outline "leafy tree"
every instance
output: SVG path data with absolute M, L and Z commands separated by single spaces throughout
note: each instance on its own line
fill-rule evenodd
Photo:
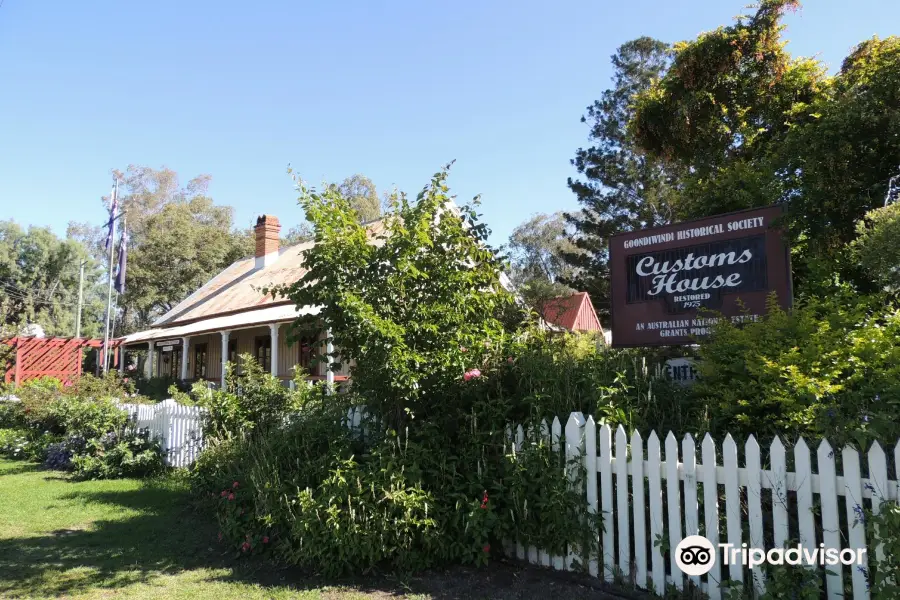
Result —
M 500 285 L 501 263 L 485 242 L 488 232 L 471 207 L 456 208 L 449 199 L 445 169 L 435 175 L 413 204 L 402 193 L 386 218 L 384 233 L 377 233 L 361 224 L 350 200 L 329 184 L 321 193 L 299 181 L 300 201 L 315 229 L 317 245 L 305 252 L 306 273 L 297 283 L 274 290 L 301 306 L 314 305 L 323 307 L 317 316 L 297 320 L 296 328 L 328 327 L 335 345 L 341 349 L 341 360 L 353 363 L 354 388 L 365 398 L 369 407 L 399 429 L 407 418 L 427 419 L 433 411 L 443 409 L 437 400 L 446 397 L 446 386 L 460 381 L 465 370 L 473 366 L 505 329 L 499 315 L 512 304 L 511 297 Z
M 360 174 L 345 178 L 342 182 L 328 185 L 331 190 L 345 198 L 356 213 L 359 222 L 366 223 L 376 220 L 382 216 L 382 206 L 386 210 L 390 208 L 392 196 L 386 194 L 384 198 L 380 200 L 374 183 L 368 178 Z M 282 245 L 292 245 L 313 240 L 315 235 L 311 222 L 308 220 L 289 229 L 281 238 Z M 290 168 L 288 173 L 293 173 Z M 294 178 L 296 183 L 300 183 Z
M 232 208 L 213 205 L 212 199 L 202 196 L 195 197 L 166 203 L 157 212 L 145 216 L 141 224 L 140 237 L 135 238 L 134 246 L 129 256 L 128 273 L 129 280 L 122 303 L 124 310 L 123 319 L 127 325 L 144 326 L 155 317 L 168 311 L 226 266 L 251 253 L 251 237 L 232 231 Z
M 352 208 L 356 211 L 359 221 L 364 223 L 378 219 L 381 215 L 381 203 L 374 184 L 367 176 L 356 174 L 346 178 L 339 184 L 334 184 L 338 193 L 348 200 Z
M 856 222 L 869 211 L 882 207 L 890 179 L 900 173 L 900 102 L 900 37 L 891 37 L 884 40 L 872 39 L 859 44 L 844 61 L 841 68 L 807 110 L 811 114 L 787 133 L 785 141 L 773 153 L 772 166 L 781 176 L 780 200 L 786 202 L 790 210 L 792 231 L 807 256 L 827 259 L 843 257 L 845 245 L 856 237 Z M 853 272 L 846 272 L 860 284 L 868 284 Z
M 233 228 L 233 208 L 217 205 L 206 195 L 210 177 L 205 175 L 194 178 L 182 187 L 175 172 L 166 168 L 159 169 L 130 165 L 125 172 L 113 171 L 120 181 L 119 188 L 120 207 L 126 212 L 129 237 L 129 253 L 126 292 L 118 301 L 120 312 L 115 328 L 117 334 L 144 328 L 236 259 L 253 254 L 252 232 Z M 91 223 L 70 223 L 69 231 L 87 244 L 104 268 L 108 257 L 104 247 L 106 229 Z
M 287 246 L 298 244 L 304 242 L 313 240 L 315 235 L 311 225 L 307 221 L 289 229 L 285 234 L 281 236 L 281 244 Z
M 563 253 L 575 272 L 561 278 L 572 287 L 589 292 L 600 314 L 609 314 L 609 296 L 608 239 L 615 233 L 667 223 L 672 219 L 671 196 L 677 180 L 671 168 L 664 167 L 661 161 L 652 159 L 636 146 L 627 125 L 632 115 L 632 102 L 635 95 L 649 88 L 668 69 L 670 50 L 667 44 L 648 37 L 642 37 L 622 45 L 612 57 L 614 69 L 613 86 L 588 108 L 581 122 L 590 122 L 592 147 L 578 149 L 572 163 L 584 179 L 569 179 L 568 184 L 582 206 L 581 212 L 566 215 L 567 220 L 576 228 L 574 243 L 579 252 L 567 251 Z
M 565 259 L 565 254 L 575 254 L 580 251 L 571 240 L 571 227 L 567 224 L 563 213 L 559 212 L 551 215 L 543 214 L 535 215 L 514 229 L 509 240 L 510 278 L 528 304 L 538 310 L 548 299 L 569 294 L 574 290 L 561 281 L 574 279 L 575 269 Z
M 851 244 L 861 266 L 872 281 L 894 293 L 900 292 L 900 204 L 895 203 L 869 212 L 864 219 L 857 223 L 857 239 Z
M 798 290 L 816 293 L 837 274 L 863 291 L 872 291 L 875 282 L 847 257 L 846 246 L 856 235 L 856 224 L 868 211 L 880 206 L 885 187 L 900 163 L 900 139 L 890 133 L 900 129 L 900 38 L 873 39 L 860 44 L 832 77 L 817 60 L 790 57 L 781 39 L 783 14 L 800 6 L 794 0 L 764 0 L 753 15 L 740 17 L 732 26 L 719 28 L 675 47 L 671 66 L 662 78 L 637 96 L 629 130 L 637 147 L 680 175 L 673 204 L 675 217 L 685 219 L 782 202 L 788 209 L 786 223 L 791 234 L 795 280 Z
M 48 228 L 32 226 L 26 231 L 13 221 L 0 221 L 0 325 L 3 335 L 15 335 L 27 324 L 39 324 L 47 335 L 74 336 L 80 266 L 82 259 L 87 261 L 85 272 L 85 305 L 83 311 L 82 335 L 90 336 L 98 334 L 97 318 L 102 310 L 93 286 L 99 271 L 97 263 L 90 260 L 84 246 L 75 239 L 60 239 Z

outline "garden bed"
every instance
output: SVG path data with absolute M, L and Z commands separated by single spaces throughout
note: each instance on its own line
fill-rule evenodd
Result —
M 234 561 L 233 554 L 216 543 L 216 525 L 190 509 L 187 488 L 177 479 L 138 480 L 134 479 L 74 482 L 61 473 L 43 470 L 33 463 L 0 459 L 0 597 L 46 598 L 63 596 L 71 598 L 205 598 L 250 600 L 254 598 L 328 598 L 344 600 L 378 598 L 440 599 L 459 598 L 546 598 L 605 599 L 614 597 L 578 578 L 500 562 L 487 568 L 456 568 L 428 572 L 406 581 L 374 577 L 327 581 L 308 577 L 293 569 L 278 569 L 262 559 Z

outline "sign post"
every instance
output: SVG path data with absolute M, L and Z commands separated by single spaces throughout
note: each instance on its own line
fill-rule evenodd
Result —
M 765 314 L 769 294 L 775 291 L 780 307 L 790 308 L 792 300 L 790 258 L 781 230 L 771 225 L 782 213 L 781 206 L 769 206 L 650 229 L 619 234 L 610 239 L 612 346 L 617 347 L 692 344 L 707 335 L 721 317 L 737 322 L 757 321 Z

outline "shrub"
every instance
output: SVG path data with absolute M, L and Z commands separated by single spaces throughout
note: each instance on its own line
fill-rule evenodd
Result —
M 630 431 L 636 429 L 646 433 L 653 429 L 660 431 L 702 431 L 705 424 L 705 410 L 701 403 L 694 401 L 687 390 L 668 381 L 658 367 L 668 358 L 676 355 L 673 350 L 648 351 L 610 349 L 599 345 L 593 336 L 581 334 L 552 335 L 532 329 L 522 333 L 511 340 L 505 355 L 501 354 L 494 368 L 502 387 L 492 392 L 510 399 L 514 404 L 510 418 L 518 422 L 564 417 L 574 411 L 590 414 L 615 426 L 620 424 Z
M 12 428 L 4 428 L 0 430 L 0 455 L 14 459 L 23 459 L 28 458 L 29 454 L 30 436 L 27 430 Z
M 296 389 L 290 390 L 283 385 L 280 379 L 265 372 L 251 355 L 241 355 L 241 373 L 235 373 L 229 363 L 225 390 L 210 390 L 203 386 L 194 389 L 192 395 L 198 404 L 207 409 L 204 426 L 205 435 L 215 437 L 231 435 L 257 428 L 263 428 L 282 423 L 288 416 L 296 411 L 313 396 L 322 394 L 322 386 L 312 387 L 306 384 L 303 373 L 298 370 L 296 374 Z
M 159 441 L 151 437 L 148 431 L 128 428 L 121 432 L 110 431 L 99 437 L 88 440 L 83 450 L 72 454 L 71 463 L 76 477 L 84 479 L 108 479 L 126 477 L 147 477 L 161 472 L 165 467 L 162 451 Z
M 70 470 L 73 466 L 72 461 L 75 456 L 84 452 L 87 446 L 87 440 L 83 437 L 79 435 L 72 435 L 59 442 L 53 443 L 48 446 L 45 454 L 44 465 L 47 468 L 57 470 Z
M 873 298 L 861 297 L 846 290 L 826 299 L 807 299 L 788 314 L 770 301 L 769 314 L 763 320 L 738 327 L 728 322 L 720 323 L 709 341 L 700 348 L 702 380 L 694 386 L 695 397 L 709 407 L 712 431 L 721 435 L 727 432 L 743 437 L 752 434 L 765 440 L 777 435 L 791 439 L 801 435 L 816 437 L 825 436 L 835 445 L 851 442 L 865 449 L 873 439 L 896 440 L 900 432 L 900 311 Z
M 900 504 L 895 501 L 883 501 L 878 515 L 869 510 L 865 511 L 865 524 L 867 532 L 867 538 L 872 541 L 869 547 L 876 547 L 883 543 L 883 552 L 880 556 L 877 552 L 869 556 L 869 570 L 868 575 L 872 597 L 876 600 L 900 598 Z
M 22 403 L 23 410 L 34 418 L 34 415 L 41 415 L 48 406 L 62 394 L 63 384 L 57 379 L 49 377 L 41 377 L 39 378 L 31 379 L 16 387 L 15 393 Z
M 111 370 L 105 375 L 98 377 L 88 374 L 81 375 L 72 385 L 63 387 L 61 392 L 65 395 L 88 399 L 103 400 L 116 400 L 123 401 L 127 398 L 128 402 L 141 401 L 145 399 L 136 396 L 136 383 L 133 377 L 127 376 L 122 376 L 116 371 Z
M 502 540 L 527 536 L 524 514 L 543 506 L 538 526 L 546 533 L 570 515 L 579 526 L 588 522 L 583 493 L 568 494 L 571 485 L 562 468 L 548 468 L 537 449 L 533 459 L 509 457 L 504 430 L 508 422 L 560 410 L 559 398 L 577 397 L 569 402 L 602 406 L 619 417 L 612 395 L 631 392 L 628 373 L 619 378 L 611 359 L 577 337 L 556 343 L 535 332 L 519 332 L 515 301 L 500 282 L 501 260 L 486 244 L 487 231 L 471 207 L 448 210 L 446 173 L 441 171 L 413 204 L 402 196 L 396 199 L 383 236 L 360 224 L 351 205 L 330 187 L 320 194 L 300 184 L 304 209 L 316 228 L 316 245 L 303 256 L 308 270 L 298 282 L 270 292 L 288 297 L 299 306 L 322 306 L 319 314 L 297 320 L 296 330 L 327 327 L 344 363 L 352 364 L 352 394 L 322 397 L 315 389 L 296 397 L 262 374 L 248 371 L 208 401 L 211 428 L 222 439 L 200 457 L 196 478 L 207 501 L 214 501 L 224 537 L 239 553 L 269 547 L 278 558 L 326 573 L 382 568 L 406 571 L 446 562 L 486 563 Z M 342 425 L 348 402 L 364 406 L 373 417 L 361 433 Z M 559 545 L 583 542 L 590 527 L 567 527 L 550 533 Z M 515 362 L 530 350 L 528 335 L 547 344 L 532 361 L 544 371 L 532 377 L 528 361 Z M 568 360 L 585 356 L 578 368 L 568 369 Z M 649 393 L 649 384 L 635 392 L 636 398 Z M 609 387 L 597 392 L 598 381 Z
M 21 428 L 26 426 L 24 407 L 21 402 L 17 402 L 0 400 L 0 428 Z
M 58 441 L 59 437 L 53 434 L 45 432 L 38 432 L 25 428 L 16 429 L 0 429 L 0 455 L 15 459 L 42 461 L 49 446 Z
M 88 439 L 96 438 L 107 433 L 121 430 L 125 425 L 128 418 L 127 412 L 118 406 L 110 399 L 87 399 L 79 397 L 62 396 L 50 404 L 41 418 L 52 425 L 49 429 L 70 435 L 78 435 Z

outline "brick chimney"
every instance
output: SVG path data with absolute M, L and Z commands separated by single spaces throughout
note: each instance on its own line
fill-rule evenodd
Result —
M 279 234 L 281 227 L 277 217 L 270 215 L 263 215 L 258 217 L 255 229 L 255 267 L 258 269 L 269 265 L 275 262 L 279 256 L 278 252 L 280 243 Z

